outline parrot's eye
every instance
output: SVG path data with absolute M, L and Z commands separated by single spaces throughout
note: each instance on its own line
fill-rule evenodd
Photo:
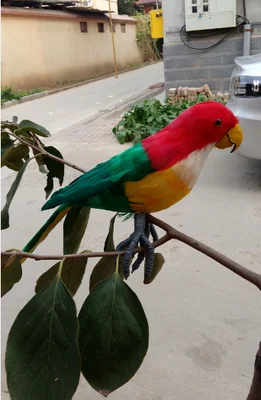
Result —
M 218 126 L 221 125 L 221 120 L 219 119 L 217 119 L 215 124 Z

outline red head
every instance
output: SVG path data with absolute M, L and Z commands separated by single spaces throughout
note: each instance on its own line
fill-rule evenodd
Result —
M 194 105 L 183 112 L 165 128 L 148 138 L 142 141 L 142 145 L 149 154 L 150 161 L 153 161 L 153 168 L 157 166 L 155 169 L 160 169 L 165 168 L 185 158 L 194 151 L 203 149 L 207 146 L 212 144 L 218 148 L 223 149 L 233 146 L 232 152 L 239 147 L 242 142 L 243 136 L 242 131 L 237 119 L 229 109 L 220 103 L 213 101 L 208 101 Z

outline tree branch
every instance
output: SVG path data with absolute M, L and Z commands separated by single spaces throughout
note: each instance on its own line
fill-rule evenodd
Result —
M 175 229 L 163 221 L 156 218 L 154 216 L 148 215 L 148 220 L 159 228 L 163 229 L 166 233 L 163 237 L 153 243 L 153 247 L 156 248 L 173 239 L 179 240 L 216 261 L 244 279 L 258 287 L 261 291 L 261 276 L 255 272 L 248 269 L 215 250 L 189 236 Z M 75 259 L 77 258 L 113 257 L 112 256 L 124 255 L 126 251 L 100 252 L 95 252 L 74 254 L 58 255 L 44 255 L 29 253 L 21 251 L 13 251 L 11 252 L 4 252 L 0 253 L 4 256 L 10 255 L 21 258 L 29 258 L 37 260 L 59 260 L 69 258 Z M 142 248 L 135 248 L 134 254 L 145 250 Z
M 58 162 L 68 166 L 83 173 L 87 172 L 86 171 L 80 167 L 67 161 L 56 156 L 44 150 L 45 149 L 41 147 L 33 144 L 24 139 L 21 138 L 14 133 L 10 132 L 9 134 L 14 137 L 19 141 L 24 144 L 25 144 L 34 149 L 38 151 L 42 154 Z
M 248 396 L 246 400 L 260 400 L 261 398 L 261 341 L 259 344 L 259 348 L 256 354 L 254 369 L 254 373 L 252 382 Z
M 73 254 L 55 255 L 44 255 L 31 253 L 20 251 L 7 251 L 1 252 L 1 256 L 11 256 L 19 258 L 28 258 L 33 259 L 37 261 L 44 260 L 59 260 L 66 259 L 87 258 L 110 257 L 124 255 L 126 251 L 124 250 L 122 251 L 100 252 L 90 252 Z M 161 238 L 154 242 L 152 244 L 154 248 L 158 247 L 171 240 L 172 238 L 167 234 Z M 139 253 L 145 250 L 142 248 L 137 248 L 134 250 L 134 254 Z
M 234 261 L 222 254 L 206 245 L 187 235 L 177 230 L 163 221 L 158 219 L 152 215 L 148 215 L 148 220 L 155 225 L 162 229 L 173 239 L 178 240 L 182 242 L 213 259 L 244 279 L 258 287 L 261 291 L 261 275 L 242 266 L 238 263 Z

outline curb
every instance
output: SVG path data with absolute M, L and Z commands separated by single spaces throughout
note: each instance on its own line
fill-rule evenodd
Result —
M 145 91 L 141 92 L 138 94 L 127 98 L 125 102 L 120 102 L 116 103 L 113 107 L 107 109 L 101 110 L 95 114 L 85 119 L 79 121 L 74 124 L 77 125 L 85 123 L 86 125 L 96 120 L 101 117 L 110 118 L 116 118 L 121 117 L 121 115 L 131 108 L 135 103 L 143 101 L 143 100 L 152 98 L 160 94 L 164 91 L 165 91 L 165 87 L 160 87 L 162 88 L 150 89 L 146 89 Z
M 134 104 L 138 102 L 140 102 L 146 99 L 152 98 L 162 93 L 165 89 L 164 85 L 163 87 L 152 89 L 149 88 L 144 91 L 141 92 L 126 99 L 127 100 L 123 103 L 124 102 L 118 102 L 112 107 L 108 109 L 100 111 L 103 113 L 106 113 L 111 115 L 125 112 L 128 109 Z
M 1 105 L 1 109 L 7 108 L 12 106 L 34 100 L 61 92 L 71 89 L 79 87 L 84 85 L 111 77 L 115 76 L 115 72 L 104 76 L 90 79 L 70 85 L 51 90 L 47 91 L 44 91 L 26 96 L 23 97 L 19 100 L 13 100 L 6 102 Z M 158 61 L 152 62 L 148 64 L 130 68 L 125 70 L 120 71 L 119 70 L 118 75 L 120 75 L 124 73 L 133 71 L 139 69 L 162 62 L 162 60 Z
M 164 87 L 154 89 L 148 89 L 135 95 L 130 97 L 123 102 L 118 102 L 112 107 L 107 109 L 101 110 L 91 116 L 80 120 L 71 125 L 58 131 L 57 134 L 70 128 L 71 130 L 76 129 L 84 125 L 88 130 L 87 126 L 100 119 L 102 120 L 106 120 L 108 119 L 117 121 L 126 112 L 131 108 L 133 104 L 143 101 L 143 100 L 152 98 L 156 96 L 165 91 Z M 55 139 L 55 134 L 51 136 Z
M 126 112 L 132 105 L 141 101 L 148 99 L 150 99 L 160 94 L 165 91 L 165 87 L 163 86 L 164 87 L 153 89 L 147 89 L 144 91 L 139 93 L 139 94 L 132 96 L 127 99 L 126 100 L 124 104 L 120 103 L 116 103 L 114 107 L 113 108 L 109 110 L 109 114 L 112 115 Z

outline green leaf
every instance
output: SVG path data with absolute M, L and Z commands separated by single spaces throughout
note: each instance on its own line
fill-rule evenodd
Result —
M 15 179 L 6 197 L 6 202 L 1 212 L 1 230 L 6 229 L 10 226 L 9 223 L 9 209 L 12 201 L 21 181 L 23 175 L 27 166 L 31 159 L 28 159 L 17 174 Z
M 147 120 L 148 123 L 150 123 L 154 120 L 154 116 L 150 116 Z
M 47 199 L 53 190 L 54 186 L 54 182 L 52 177 L 48 174 L 47 175 L 47 183 L 45 188 L 44 189 L 44 190 L 46 194 L 46 199 Z
M 15 154 L 15 158 L 26 159 L 28 158 L 29 154 L 29 147 L 27 145 L 23 144 L 19 144 L 14 148 L 15 149 L 11 152 Z
M 47 169 L 45 167 L 43 157 L 41 153 L 37 150 L 33 148 L 32 150 L 35 157 L 35 160 L 38 165 L 39 169 L 40 172 L 46 174 L 48 173 Z
M 17 125 L 16 121 L 11 122 L 7 121 L 1 121 L 1 129 L 9 129 L 13 134 L 14 132 L 18 127 L 18 123 Z
M 86 267 L 88 258 L 77 258 L 73 259 L 64 259 L 63 266 L 61 274 L 61 278 L 63 282 L 72 296 L 75 295 L 82 282 Z M 48 270 L 39 277 L 36 284 L 35 291 L 36 293 L 50 283 L 58 273 L 60 262 L 59 262 L 54 265 Z
M 24 164 L 22 160 L 15 160 L 14 162 L 10 161 L 6 161 L 2 166 L 6 166 L 8 168 L 17 172 L 22 168 Z
M 115 273 L 116 265 L 116 257 L 110 257 L 106 256 L 108 257 L 102 257 L 94 267 L 90 277 L 89 286 L 89 291 L 92 292 L 92 291 L 97 284 L 111 276 Z
M 19 170 L 23 165 L 24 164 L 23 159 L 28 159 L 29 153 L 29 147 L 23 144 L 19 144 L 15 146 L 11 146 L 3 153 L 1 161 L 1 167 L 6 166 L 17 171 L 19 171 Z
M 13 146 L 14 141 L 10 139 L 9 134 L 6 132 L 1 132 L 1 158 L 3 154 L 3 153 L 7 150 Z
M 51 176 L 57 178 L 58 178 L 60 185 L 62 185 L 64 177 L 64 164 L 52 159 L 45 155 L 43 155 L 44 162 L 49 171 Z M 59 150 L 52 146 L 47 146 L 43 149 L 47 152 L 63 160 L 63 157 Z
M 105 396 L 114 391 L 131 379 L 137 371 L 142 363 L 148 349 L 149 335 L 148 323 L 143 308 L 136 294 L 122 281 L 116 272 L 114 275 L 97 285 L 85 301 L 79 314 L 79 323 L 80 327 L 78 340 L 81 357 L 81 365 L 82 372 L 85 378 L 94 389 Z
M 115 220 L 117 216 L 117 214 L 112 218 L 111 218 L 109 227 L 109 231 L 106 238 L 104 245 L 104 252 L 108 252 L 113 251 L 115 250 L 114 239 L 114 230 Z
M 29 120 L 22 120 L 18 126 L 18 128 L 15 132 L 18 136 L 25 133 L 30 132 L 42 137 L 50 137 L 51 135 L 49 131 L 40 125 L 33 122 Z
M 151 275 L 148 279 L 144 279 L 144 284 L 150 284 L 156 277 L 161 270 L 165 262 L 165 260 L 162 254 L 160 253 L 155 253 L 154 258 L 154 262 L 152 271 Z
M 126 130 L 122 130 L 118 133 L 117 134 L 117 138 L 120 144 L 124 144 L 126 142 L 127 132 Z
M 90 208 L 86 207 L 77 206 L 73 206 L 66 216 L 63 226 L 63 250 L 64 254 L 73 254 L 78 252 L 79 248 L 87 226 L 89 220 L 90 212 Z
M 98 262 L 93 269 L 90 277 L 89 288 L 90 293 L 96 285 L 100 282 L 106 279 L 114 274 L 116 266 L 116 257 L 111 257 L 103 256 Z M 117 214 L 110 220 L 109 230 L 104 245 L 104 251 L 106 252 L 115 251 L 114 239 L 113 235 L 114 231 L 114 227 L 115 221 Z
M 80 374 L 80 358 L 77 343 L 78 326 L 75 303 L 58 275 L 50 284 L 35 295 L 20 312 L 13 323 L 8 337 L 6 355 L 6 368 L 8 389 L 12 400 L 44 400 L 48 399 L 71 400 L 78 385 Z
M 15 283 L 19 282 L 22 276 L 22 270 L 20 261 L 18 258 L 14 258 L 14 259 L 9 265 L 8 261 L 12 261 L 9 259 L 13 256 L 1 256 L 1 297 L 2 297 L 11 290 Z M 6 250 L 9 251 L 13 251 L 11 250 Z
M 9 151 L 13 149 L 9 149 L 4 153 L 1 162 L 1 167 L 6 166 L 8 168 L 13 170 L 17 172 L 22 168 L 24 164 L 23 160 L 19 159 L 11 160 L 10 161 L 4 157 L 8 154 L 5 154 L 5 153 L 9 153 Z
M 46 166 L 48 170 L 47 179 L 47 184 L 44 190 L 45 190 L 46 194 L 46 199 L 48 198 L 53 189 L 54 184 L 53 183 L 53 178 L 58 178 L 60 186 L 62 185 L 64 177 L 64 164 L 57 161 L 48 157 L 49 156 L 42 155 L 43 161 Z M 43 148 L 51 154 L 59 158 L 63 159 L 63 158 L 62 154 L 54 147 L 52 146 L 48 146 Z

